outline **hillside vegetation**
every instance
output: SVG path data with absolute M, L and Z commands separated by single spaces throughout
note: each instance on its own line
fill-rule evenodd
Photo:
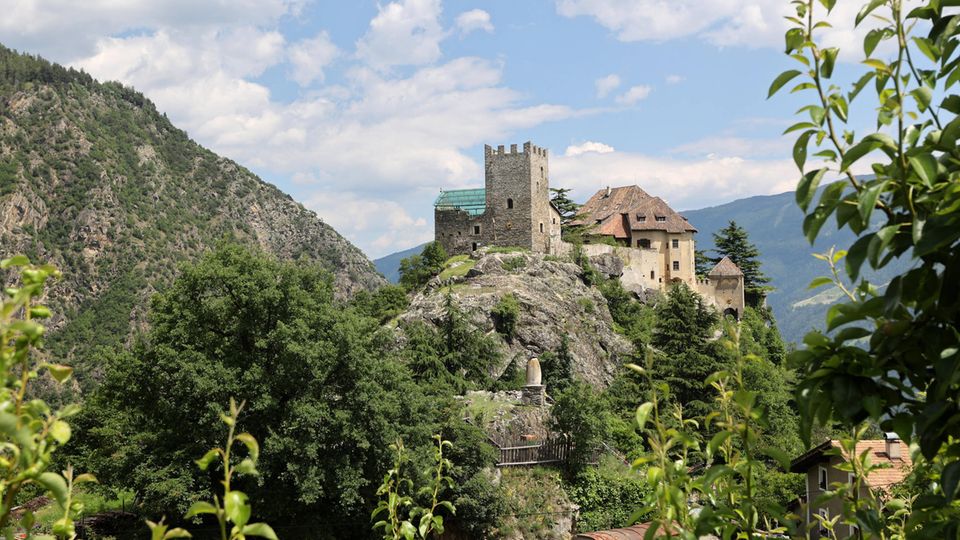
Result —
M 249 243 L 286 260 L 306 259 L 317 262 L 332 273 L 336 296 L 343 298 L 356 291 L 374 288 L 385 282 L 362 253 L 312 213 L 241 166 L 198 145 L 177 128 L 140 93 L 116 83 L 99 83 L 86 74 L 0 47 L 0 258 L 19 253 L 57 265 L 66 277 L 49 292 L 49 304 L 59 316 L 51 325 L 57 331 L 47 345 L 62 357 L 82 357 L 93 348 L 125 342 L 132 327 L 143 322 L 149 296 L 170 283 L 180 263 L 193 260 L 225 238 Z

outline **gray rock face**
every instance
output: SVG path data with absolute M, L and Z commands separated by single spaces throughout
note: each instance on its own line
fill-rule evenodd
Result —
M 591 257 L 589 261 L 596 271 L 609 278 L 618 278 L 623 274 L 624 266 L 623 260 L 613 254 L 605 253 Z
M 598 387 L 609 383 L 632 349 L 632 345 L 621 336 L 615 333 L 605 298 L 596 289 L 583 285 L 580 266 L 567 262 L 560 262 L 539 254 L 519 252 L 489 254 L 480 258 L 466 277 L 450 286 L 451 294 L 469 322 L 477 331 L 498 337 L 503 358 L 502 365 L 489 367 L 493 378 L 500 378 L 513 364 L 523 373 L 529 358 L 538 357 L 545 351 L 554 352 L 559 349 L 562 336 L 567 333 L 573 360 L 572 371 L 574 376 Z M 403 321 L 424 321 L 438 326 L 443 318 L 446 286 L 434 280 L 426 290 L 414 296 L 409 310 L 399 318 Z M 491 311 L 501 298 L 511 292 L 521 306 L 514 336 L 508 340 L 496 333 Z M 548 395 L 551 391 L 551 381 L 545 377 L 543 381 Z

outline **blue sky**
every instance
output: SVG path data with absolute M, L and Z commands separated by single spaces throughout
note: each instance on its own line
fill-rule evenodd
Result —
M 766 101 L 768 83 L 790 63 L 781 50 L 788 0 L 354 0 L 16 0 L 0 22 L 0 39 L 5 45 L 87 70 L 100 79 L 119 80 L 142 91 L 198 142 L 250 168 L 316 212 L 373 258 L 432 239 L 432 202 L 440 190 L 483 186 L 483 146 L 531 141 L 550 150 L 551 186 L 569 187 L 581 202 L 603 186 L 635 183 L 681 210 L 710 206 L 751 195 L 777 193 L 791 189 L 798 175 L 789 157 L 792 141 L 780 135 L 802 102 L 796 95 Z M 838 23 L 823 35 L 828 43 L 841 46 L 841 61 L 852 60 L 863 32 Z M 837 20 L 850 22 L 858 3 L 842 0 L 836 9 Z

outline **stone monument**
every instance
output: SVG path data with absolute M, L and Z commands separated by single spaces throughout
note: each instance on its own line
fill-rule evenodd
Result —
M 526 368 L 526 383 L 522 390 L 522 404 L 541 406 L 545 403 L 545 387 L 542 383 L 542 374 L 538 358 L 531 358 L 528 362 Z

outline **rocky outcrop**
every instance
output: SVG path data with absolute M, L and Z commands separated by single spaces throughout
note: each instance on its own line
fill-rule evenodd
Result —
M 498 337 L 504 361 L 498 366 L 491 366 L 490 371 L 495 378 L 502 376 L 511 365 L 523 370 L 529 358 L 538 356 L 547 351 L 556 352 L 560 347 L 562 336 L 568 335 L 573 375 L 599 387 L 607 384 L 632 350 L 631 344 L 613 330 L 613 323 L 605 299 L 598 290 L 583 284 L 581 267 L 547 256 L 523 252 L 490 254 L 481 257 L 465 277 L 451 283 L 442 283 L 436 279 L 413 298 L 409 310 L 400 317 L 402 321 L 422 321 L 439 325 L 444 315 L 445 294 L 448 290 L 469 321 L 477 330 Z M 508 338 L 497 333 L 491 311 L 505 294 L 512 294 L 519 304 L 520 312 L 514 335 Z M 549 395 L 552 382 L 545 376 L 544 382 Z

